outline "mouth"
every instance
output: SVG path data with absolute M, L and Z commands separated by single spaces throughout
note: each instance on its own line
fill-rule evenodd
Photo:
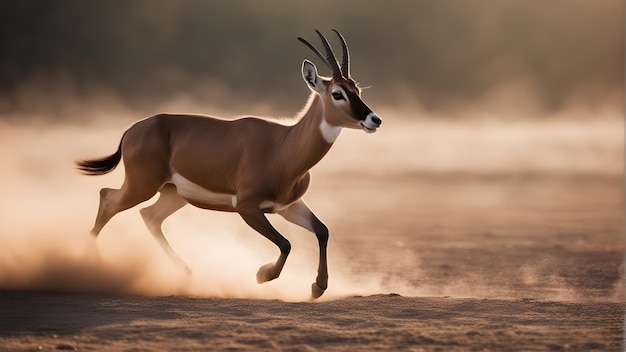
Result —
M 369 134 L 377 132 L 376 131 L 377 127 L 371 128 L 367 126 L 367 125 L 362 122 L 361 121 L 360 125 L 365 132 Z

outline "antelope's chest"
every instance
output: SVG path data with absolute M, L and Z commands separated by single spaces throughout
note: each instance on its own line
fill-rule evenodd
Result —
M 298 200 L 306 193 L 310 182 L 310 174 L 306 173 L 305 175 L 295 182 L 286 187 L 282 188 L 277 187 L 274 192 L 274 196 L 262 201 L 259 205 L 260 209 L 266 212 L 279 212 L 285 209 Z

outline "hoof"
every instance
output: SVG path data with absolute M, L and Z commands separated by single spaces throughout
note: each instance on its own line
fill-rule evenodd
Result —
M 323 289 L 315 282 L 314 282 L 311 287 L 312 291 L 312 299 L 316 299 L 320 297 L 325 291 L 325 289 Z
M 273 263 L 269 263 L 260 267 L 257 273 L 256 278 L 258 283 L 260 284 L 274 279 L 277 277 L 274 273 L 274 265 Z

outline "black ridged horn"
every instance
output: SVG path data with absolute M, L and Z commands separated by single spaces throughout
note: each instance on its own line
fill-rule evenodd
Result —
M 320 52 L 320 51 L 307 41 L 301 37 L 296 38 L 303 43 L 308 47 L 326 64 L 328 68 L 332 70 L 332 67 L 326 58 Z
M 324 57 L 319 50 L 314 47 L 314 46 L 304 39 L 300 37 L 297 38 L 308 47 L 329 67 L 333 73 L 333 79 L 338 80 L 342 78 L 342 72 L 333 53 L 329 43 L 323 35 L 317 30 L 315 30 L 319 36 L 325 49 L 327 55 Z
M 349 79 L 351 78 L 350 69 L 349 67 L 350 63 L 349 53 L 347 45 L 345 40 L 343 36 L 336 29 L 332 29 L 338 36 L 340 40 L 342 46 L 343 54 L 342 65 L 341 65 L 343 76 Z

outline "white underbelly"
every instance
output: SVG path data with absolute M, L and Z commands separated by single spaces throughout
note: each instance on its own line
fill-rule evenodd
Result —
M 281 204 L 271 201 L 268 200 L 264 201 L 259 204 L 259 208 L 262 210 L 266 210 L 275 213 L 279 212 L 287 208 L 290 205 Z
M 236 195 L 232 194 L 220 193 L 210 191 L 190 181 L 178 173 L 173 173 L 170 181 L 176 186 L 177 192 L 181 197 L 189 201 L 201 203 L 208 205 L 223 206 L 231 206 L 236 209 L 237 201 Z
M 220 193 L 210 191 L 203 187 L 194 183 L 177 173 L 173 173 L 170 182 L 176 186 L 177 192 L 181 197 L 190 202 L 195 203 L 200 203 L 205 205 L 222 206 L 227 206 L 236 209 L 237 203 L 237 196 L 233 194 Z M 282 204 L 268 200 L 260 202 L 259 207 L 261 210 L 273 212 L 279 212 L 287 208 L 291 204 Z

